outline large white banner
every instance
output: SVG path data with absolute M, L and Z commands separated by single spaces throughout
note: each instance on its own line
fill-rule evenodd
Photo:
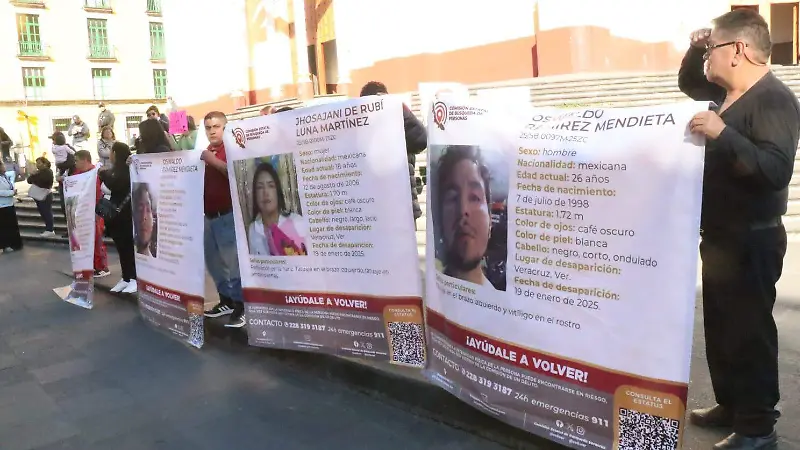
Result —
M 687 125 L 693 115 L 707 109 L 707 103 L 692 102 L 642 108 L 569 110 L 500 108 L 450 99 L 439 99 L 430 109 L 429 145 L 430 157 L 426 300 L 431 359 L 428 374 L 433 381 L 486 413 L 531 432 L 575 448 L 677 448 L 682 434 L 688 386 L 694 316 L 698 237 L 705 142 L 688 134 Z
M 364 97 L 229 123 L 225 137 L 234 213 L 250 345 L 332 353 L 421 367 L 425 361 L 421 284 L 410 191 L 401 102 L 397 97 Z
M 68 239 L 73 273 L 75 280 L 70 286 L 55 291 L 64 301 L 89 309 L 93 307 L 93 285 L 96 220 L 95 207 L 97 199 L 97 169 L 64 178 L 64 196 Z
M 147 322 L 198 348 L 203 345 L 203 317 L 205 278 L 203 235 L 204 231 L 203 208 L 203 192 L 205 165 L 201 160 L 199 150 L 166 153 L 135 155 L 131 165 L 131 204 L 133 220 L 139 306 L 142 314 Z

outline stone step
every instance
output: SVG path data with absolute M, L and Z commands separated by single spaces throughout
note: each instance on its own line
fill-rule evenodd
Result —
M 783 217 L 783 224 L 786 229 L 787 233 L 794 235 L 800 235 L 800 215 L 788 215 Z
M 22 219 L 18 217 L 18 221 L 19 225 L 21 231 L 29 231 L 41 233 L 46 230 L 43 222 L 41 219 L 37 220 L 26 219 Z M 57 233 L 66 233 L 67 229 L 67 226 L 65 222 L 63 223 L 54 222 L 54 231 Z
M 23 240 L 23 241 L 46 242 L 50 243 L 68 245 L 68 239 L 60 236 L 63 236 L 56 231 L 56 237 L 43 237 L 40 235 L 41 231 L 22 231 L 21 229 L 20 234 Z M 113 239 L 108 238 L 104 238 L 103 240 L 107 247 L 114 247 Z
M 786 216 L 793 216 L 795 215 L 800 216 L 800 198 L 790 198 L 787 204 L 787 211 Z

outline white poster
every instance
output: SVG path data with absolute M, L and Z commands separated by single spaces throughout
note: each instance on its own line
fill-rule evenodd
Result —
M 638 108 L 561 110 L 531 108 L 519 114 L 514 108 L 493 108 L 482 103 L 468 103 L 442 98 L 428 113 L 437 126 L 429 128 L 430 173 L 428 222 L 426 303 L 431 356 L 430 378 L 468 403 L 501 420 L 573 448 L 678 448 L 683 427 L 688 387 L 694 316 L 698 240 L 705 141 L 689 134 L 687 125 L 694 114 L 707 109 L 707 103 L 693 102 Z
M 408 175 L 401 100 L 395 97 L 373 96 L 289 111 L 228 124 L 225 141 L 230 177 L 249 338 L 251 345 L 324 352 L 420 367 L 425 363 L 421 286 Z
M 147 322 L 198 348 L 203 345 L 203 314 L 205 285 L 203 195 L 205 165 L 200 159 L 202 152 L 191 151 L 135 155 L 131 165 L 131 196 L 139 305 L 141 313 Z
M 64 177 L 64 196 L 68 239 L 73 273 L 75 280 L 68 288 L 56 292 L 62 299 L 70 303 L 89 309 L 93 307 L 93 285 L 96 221 L 95 207 L 97 199 L 97 170 L 93 169 L 85 173 Z

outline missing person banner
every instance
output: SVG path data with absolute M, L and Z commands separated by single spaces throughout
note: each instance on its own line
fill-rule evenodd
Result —
M 132 157 L 131 172 L 131 198 L 139 305 L 142 315 L 147 322 L 198 348 L 203 346 L 203 320 L 205 276 L 203 237 L 204 230 L 203 213 L 203 191 L 205 166 L 200 158 L 201 152 L 183 151 L 166 153 L 137 155 Z
M 384 96 L 362 98 L 289 111 L 228 124 L 225 140 L 230 177 L 250 345 L 321 352 L 420 367 L 425 364 L 425 354 L 420 271 L 416 246 L 401 100 Z
M 438 100 L 430 109 L 427 267 L 426 298 L 430 359 L 427 375 L 434 382 L 483 412 L 530 432 L 574 448 L 678 448 L 683 428 L 688 386 L 694 316 L 698 237 L 705 142 L 687 134 L 687 125 L 694 114 L 707 109 L 707 104 L 693 102 L 638 108 L 562 110 L 531 108 L 517 115 L 516 108 L 493 109 L 485 104 L 463 103 L 451 98 Z
M 87 309 L 92 309 L 93 305 L 95 236 L 96 229 L 95 224 L 96 216 L 95 212 L 97 183 L 97 169 L 64 178 L 64 197 L 67 231 L 74 281 L 71 285 L 54 290 L 63 300 Z

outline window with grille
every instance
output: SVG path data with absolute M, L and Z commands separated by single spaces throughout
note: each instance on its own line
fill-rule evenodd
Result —
M 54 118 L 51 120 L 52 128 L 53 132 L 58 131 L 67 132 L 72 122 L 72 117 L 63 117 L 61 118 Z
M 85 0 L 85 7 L 89 8 L 102 9 L 110 9 L 110 1 L 108 0 Z
M 151 59 L 156 60 L 161 60 L 165 59 L 165 51 L 164 32 L 163 23 L 151 22 L 150 25 L 150 37 L 151 55 Z
M 93 90 L 94 94 L 94 99 L 99 100 L 110 99 L 111 81 L 111 69 L 105 68 L 101 69 L 92 69 Z
M 90 45 L 89 53 L 91 58 L 112 58 L 111 50 L 108 39 L 107 20 L 103 19 L 88 19 L 89 47 Z
M 153 72 L 154 96 L 156 98 L 162 99 L 167 97 L 167 71 L 164 69 L 154 69 Z
M 154 13 L 161 13 L 161 0 L 147 0 L 147 12 Z
M 41 55 L 43 51 L 41 41 L 39 21 L 39 16 L 32 14 L 17 14 L 18 41 L 19 45 L 19 54 L 25 56 L 34 56 Z
M 42 100 L 45 86 L 44 68 L 38 67 L 28 67 L 22 69 L 24 92 L 25 90 L 25 98 L 29 100 Z

